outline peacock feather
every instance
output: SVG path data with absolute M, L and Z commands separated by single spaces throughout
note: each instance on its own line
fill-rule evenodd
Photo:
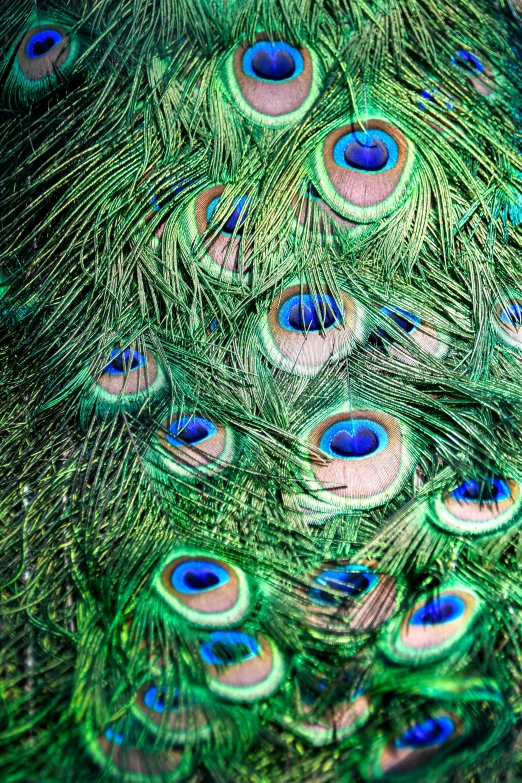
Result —
M 0 765 L 5 783 L 367 783 L 516 783 L 522 776 L 522 0 L 162 0 L 0 0 L 0 204 L 1 438 L 0 547 Z

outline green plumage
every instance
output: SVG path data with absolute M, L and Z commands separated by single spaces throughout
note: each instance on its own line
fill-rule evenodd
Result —
M 70 0 L 0 2 L 0 130 L 2 141 L 0 276 L 2 382 L 0 386 L 0 588 L 0 763 L 6 783 L 93 783 L 98 780 L 149 783 L 363 783 L 369 781 L 482 783 L 522 781 L 520 688 L 522 592 L 519 575 L 522 489 L 522 192 L 520 10 L 514 3 L 375 0 Z

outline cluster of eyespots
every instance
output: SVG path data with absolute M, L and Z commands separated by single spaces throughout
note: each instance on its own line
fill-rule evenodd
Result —
M 172 475 L 195 479 L 201 475 L 219 472 L 229 465 L 234 452 L 234 436 L 231 429 L 206 416 L 195 413 L 191 414 L 184 414 L 180 412 L 165 420 L 159 429 L 156 444 L 152 444 L 148 458 L 154 468 Z
M 39 16 L 30 26 L 19 42 L 13 56 L 13 61 L 5 81 L 5 93 L 12 96 L 15 102 L 27 104 L 45 94 L 62 79 L 69 74 L 78 58 L 81 48 L 78 36 L 72 33 L 62 24 L 56 23 L 49 18 L 46 22 L 44 14 Z
M 448 344 L 442 340 L 437 330 L 434 326 L 417 315 L 403 308 L 396 306 L 381 306 L 380 310 L 381 314 L 391 321 L 399 329 L 407 335 L 422 352 L 441 358 L 448 352 Z M 378 325 L 369 335 L 368 344 L 373 347 L 381 348 L 387 345 L 392 356 L 407 364 L 416 364 L 417 361 L 409 350 L 399 343 L 398 339 L 384 326 Z
M 321 629 L 331 636 L 348 637 L 379 627 L 391 617 L 395 609 L 397 592 L 395 581 L 392 577 L 378 573 L 367 563 L 354 564 L 344 561 L 338 561 L 324 566 L 311 576 L 305 600 L 307 622 L 313 629 Z
M 467 535 L 478 535 L 493 534 L 516 524 L 520 520 L 521 499 L 519 482 L 512 478 L 497 477 L 466 479 L 452 490 L 436 497 L 433 502 L 432 521 L 439 527 L 451 533 Z
M 159 567 L 154 577 L 153 584 L 156 594 L 172 611 L 169 622 L 187 622 L 196 627 L 213 629 L 212 633 L 202 637 L 199 647 L 199 656 L 207 678 L 209 689 L 221 697 L 233 701 L 254 701 L 270 695 L 279 687 L 286 673 L 283 657 L 274 642 L 263 634 L 235 627 L 246 619 L 252 604 L 252 591 L 244 572 L 237 566 L 226 561 L 195 552 L 176 551 L 170 554 Z
M 233 103 L 240 112 L 256 124 L 274 128 L 281 127 L 301 117 L 311 107 L 318 96 L 322 77 L 321 67 L 315 54 L 306 47 L 296 47 L 282 40 L 269 41 L 266 35 L 259 33 L 253 43 L 242 43 L 229 55 L 222 74 L 223 82 Z
M 509 301 L 504 301 L 497 304 L 495 311 L 493 322 L 497 336 L 499 337 L 502 343 L 517 351 L 522 351 L 522 299 L 515 298 Z
M 385 654 L 395 662 L 419 665 L 444 660 L 450 662 L 457 656 L 461 658 L 474 641 L 474 628 L 480 615 L 481 602 L 475 591 L 463 584 L 456 582 L 423 596 L 402 616 L 395 618 L 383 647 Z
M 154 587 L 158 594 L 174 610 L 175 615 L 185 619 L 194 625 L 206 627 L 227 627 L 241 622 L 249 610 L 251 602 L 251 596 L 248 582 L 242 570 L 224 561 L 201 554 L 171 554 L 161 566 L 154 580 Z
M 303 478 L 309 491 L 321 500 L 347 510 L 371 508 L 384 503 L 398 493 L 414 469 L 415 451 L 411 444 L 408 431 L 398 420 L 388 414 L 373 410 L 341 410 L 317 421 L 303 435 L 307 437 L 310 449 L 308 458 L 303 467 Z
M 244 275 L 249 273 L 248 259 L 252 252 L 251 247 L 246 247 L 242 241 L 244 226 L 252 199 L 245 194 L 233 197 L 230 202 L 230 208 L 227 214 L 223 209 L 225 185 L 218 185 L 206 189 L 188 203 L 181 220 L 184 229 L 180 234 L 182 245 L 188 258 L 194 257 L 194 247 L 199 247 L 200 251 L 197 255 L 197 260 L 212 276 L 228 280 L 244 279 Z
M 254 701 L 266 698 L 274 693 L 280 686 L 286 674 L 286 669 L 283 657 L 273 641 L 261 633 L 254 634 L 239 629 L 215 631 L 200 644 L 200 656 L 205 668 L 209 689 L 219 696 L 231 701 Z
M 493 93 L 495 88 L 495 79 L 491 65 L 471 51 L 463 49 L 457 49 L 451 58 L 451 64 L 465 74 L 476 91 L 481 95 L 486 97 Z
M 411 174 L 414 156 L 413 146 L 400 129 L 381 119 L 369 119 L 362 127 L 356 124 L 344 125 L 331 132 L 317 148 L 312 163 L 312 179 L 328 204 L 339 213 L 350 220 L 363 223 L 377 220 L 396 208 L 407 195 L 407 187 Z
M 316 375 L 329 360 L 342 358 L 350 352 L 354 344 L 355 339 L 362 331 L 362 318 L 357 304 L 343 291 L 337 297 L 326 291 L 312 292 L 307 286 L 296 283 L 286 287 L 273 300 L 265 315 L 261 318 L 260 333 L 262 344 L 270 361 L 277 367 L 291 373 L 310 377 Z

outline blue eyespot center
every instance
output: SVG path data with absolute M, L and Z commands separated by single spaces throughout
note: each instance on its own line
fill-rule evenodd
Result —
M 440 625 L 455 621 L 459 619 L 465 614 L 466 608 L 465 602 L 460 596 L 448 594 L 444 594 L 431 599 L 414 613 L 409 620 L 409 624 L 415 626 Z
M 123 744 L 124 740 L 123 732 L 114 731 L 116 730 L 110 725 L 104 730 L 104 735 L 107 741 L 114 744 L 119 745 Z
M 385 306 L 380 308 L 381 312 L 392 320 L 396 326 L 406 333 L 411 334 L 422 324 L 421 319 L 408 311 L 398 307 L 391 308 Z M 395 338 L 387 332 L 385 328 L 381 327 L 377 327 L 370 335 L 368 341 L 372 346 L 383 346 L 385 341 L 393 345 L 396 341 Z
M 212 562 L 193 560 L 182 562 L 173 572 L 171 578 L 171 582 L 174 589 L 183 594 L 193 594 L 205 592 L 215 589 L 224 585 L 230 581 L 230 576 L 227 570 L 216 562 Z
M 513 302 L 503 309 L 500 316 L 502 321 L 504 322 L 518 327 L 522 326 L 522 303 L 517 302 Z
M 243 72 L 248 76 L 265 82 L 280 83 L 294 79 L 304 71 L 304 60 L 299 51 L 285 42 L 274 42 L 260 41 L 246 50 L 243 56 L 242 63 Z
M 433 92 L 424 88 L 420 93 L 421 97 L 431 102 L 435 102 L 435 95 L 440 96 L 441 100 L 443 100 L 445 108 L 450 111 L 454 110 L 454 106 L 447 100 L 447 98 L 442 91 L 436 88 L 432 88 Z M 417 105 L 420 110 L 426 111 L 427 109 L 425 105 L 421 102 L 418 102 Z
M 59 43 L 63 40 L 62 36 L 57 30 L 47 29 L 34 34 L 27 43 L 26 52 L 29 59 L 37 59 L 45 55 Z
M 453 733 L 455 728 L 453 720 L 448 716 L 441 716 L 436 718 L 429 718 L 422 722 L 411 727 L 395 740 L 394 744 L 396 748 L 404 748 L 419 749 L 441 745 L 449 739 Z
M 240 663 L 257 656 L 260 651 L 259 645 L 256 639 L 245 632 L 237 631 L 217 631 L 210 635 L 205 643 L 200 646 L 200 653 L 202 658 L 205 663 L 219 666 L 228 666 Z
M 130 349 L 120 350 L 122 349 L 113 349 L 111 355 L 111 362 L 104 368 L 104 372 L 109 374 L 120 375 L 138 369 L 146 364 L 146 359 L 144 355 L 136 350 L 131 352 Z
M 344 596 L 352 598 L 360 598 L 375 588 L 379 581 L 378 575 L 368 570 L 366 566 L 360 565 L 351 565 L 344 570 L 332 570 L 324 571 L 316 577 L 314 581 L 320 587 L 312 587 L 308 596 L 315 602 L 334 605 Z
M 346 419 L 333 424 L 325 431 L 320 440 L 320 448 L 330 457 L 340 459 L 362 459 L 379 453 L 387 447 L 389 440 L 388 435 L 384 427 L 376 422 L 368 419 Z
M 156 686 L 150 686 L 145 693 L 144 698 L 144 703 L 149 710 L 157 712 L 164 712 L 167 708 L 165 704 L 165 695 L 167 691 L 166 687 L 159 693 Z M 179 709 L 179 691 L 176 690 L 172 697 L 168 701 L 168 709 L 172 711 Z
M 214 436 L 218 431 L 217 426 L 209 420 L 198 416 L 183 416 L 172 423 L 166 436 L 167 442 L 171 445 L 177 447 L 189 445 L 196 445 Z
M 484 65 L 478 57 L 471 52 L 466 50 L 457 50 L 451 60 L 452 64 L 457 65 L 467 70 L 473 74 L 478 74 L 484 71 Z
M 379 443 L 378 438 L 374 431 L 368 428 L 361 427 L 353 433 L 343 431 L 337 432 L 331 440 L 330 447 L 333 453 L 342 458 L 357 457 L 368 456 L 377 450 Z
M 287 52 L 283 50 L 278 50 L 272 55 L 266 51 L 260 51 L 253 56 L 252 61 L 252 69 L 259 78 L 272 81 L 281 81 L 289 78 L 295 73 L 295 63 L 293 57 Z
M 306 333 L 312 333 L 328 329 L 341 323 L 343 319 L 341 311 L 334 298 L 327 294 L 319 294 L 315 295 L 305 293 L 292 296 L 284 302 L 279 311 L 278 319 L 280 326 L 290 331 Z
M 333 155 L 334 161 L 338 166 L 369 174 L 376 174 L 391 169 L 398 163 L 399 155 L 399 149 L 397 143 L 391 135 L 379 129 L 366 129 L 353 131 L 341 137 L 334 146 Z
M 322 200 L 322 196 L 314 185 L 310 181 L 306 187 L 305 192 L 305 196 L 312 199 L 317 200 Z
M 234 234 L 241 237 L 243 231 L 243 224 L 247 216 L 248 211 L 249 199 L 247 196 L 238 197 L 233 200 L 233 210 L 222 227 L 221 233 L 229 235 Z M 206 218 L 209 224 L 220 200 L 219 196 L 210 202 L 207 208 Z
M 158 211 L 174 200 L 177 195 L 190 185 L 194 184 L 195 180 L 185 177 L 173 181 L 170 185 L 168 190 L 161 193 L 159 197 L 155 192 L 149 200 L 149 204 L 154 211 Z M 158 183 L 165 185 L 165 181 Z
M 317 677 L 312 681 L 308 681 L 300 685 L 300 699 L 303 704 L 308 705 L 314 705 L 318 699 L 327 687 L 328 683 L 326 679 Z
M 387 148 L 383 141 L 377 138 L 373 138 L 366 134 L 361 134 L 361 138 L 356 139 L 348 144 L 344 151 L 345 160 L 348 165 L 355 169 L 368 172 L 380 171 L 385 167 L 389 157 L 389 153 Z
M 471 479 L 463 482 L 450 493 L 452 497 L 462 502 L 471 502 L 483 504 L 488 503 L 498 503 L 507 500 L 511 495 L 511 490 L 507 482 L 501 478 L 489 478 L 482 480 L 477 480 Z

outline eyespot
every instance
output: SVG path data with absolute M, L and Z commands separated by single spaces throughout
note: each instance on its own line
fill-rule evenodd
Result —
M 398 128 L 382 120 L 373 119 L 368 121 L 364 130 L 355 124 L 343 126 L 330 133 L 316 151 L 312 165 L 315 184 L 332 208 L 348 219 L 363 223 L 381 218 L 396 208 L 407 195 L 407 185 L 410 179 L 414 158 L 413 145 Z
M 380 310 L 383 314 L 388 317 L 401 329 L 407 334 L 411 335 L 415 333 L 417 329 L 421 324 L 421 319 L 417 316 L 399 307 L 392 308 L 386 307 L 381 307 Z M 392 344 L 396 342 L 395 338 L 387 332 L 385 328 L 379 326 L 370 334 L 369 343 L 373 345 L 381 346 L 386 342 Z
M 232 203 L 232 210 L 221 229 L 222 233 L 229 236 L 236 235 L 241 235 L 243 232 L 243 225 L 248 212 L 248 200 L 247 196 L 241 196 L 234 199 Z M 215 212 L 221 197 L 216 197 L 208 205 L 206 213 L 207 224 L 211 225 Z
M 361 316 L 355 302 L 344 292 L 337 298 L 326 292 L 311 293 L 309 287 L 296 284 L 287 287 L 274 299 L 261 323 L 260 336 L 269 359 L 278 367 L 291 373 L 310 377 L 316 375 L 329 359 L 340 359 L 351 351 L 355 338 L 362 330 Z
M 214 473 L 224 469 L 231 461 L 234 451 L 234 438 L 232 430 L 206 417 L 195 414 L 191 415 L 176 414 L 170 419 L 165 420 L 159 429 L 157 443 L 159 448 L 148 455 L 152 464 L 164 471 L 188 478 L 195 478 L 200 474 Z
M 181 243 L 189 257 L 195 256 L 208 272 L 216 277 L 231 280 L 242 278 L 249 270 L 249 261 L 252 251 L 251 247 L 246 248 L 243 236 L 243 224 L 248 214 L 249 198 L 244 195 L 232 199 L 232 208 L 229 215 L 216 223 L 220 200 L 225 190 L 225 186 L 214 186 L 203 191 L 194 199 L 190 201 L 182 219 Z M 221 232 L 216 233 L 221 225 Z
M 153 734 L 157 734 L 160 729 L 168 735 L 169 739 L 179 744 L 185 743 L 189 737 L 202 739 L 208 736 L 210 731 L 209 721 L 202 706 L 187 698 L 181 699 L 179 691 L 170 691 L 166 688 L 160 688 L 156 682 L 152 681 L 142 686 L 138 692 L 133 707 L 133 715 Z
M 239 111 L 254 123 L 269 127 L 281 127 L 298 119 L 309 110 L 319 94 L 319 88 L 322 78 L 321 69 L 317 59 L 312 51 L 305 47 L 296 48 L 283 41 L 268 42 L 261 33 L 253 45 L 247 43 L 240 45 L 232 52 L 227 61 L 223 73 L 224 83 L 231 99 Z
M 154 386 L 158 376 L 158 365 L 153 355 L 148 350 L 145 354 L 129 349 L 114 349 L 111 353 L 111 361 L 107 364 L 97 382 L 100 391 L 105 393 L 104 397 L 108 395 L 113 398 L 124 396 L 134 397 Z
M 451 59 L 451 64 L 460 70 L 468 76 L 469 80 L 477 92 L 486 97 L 493 93 L 496 85 L 493 71 L 490 64 L 469 50 L 457 49 Z
M 255 701 L 272 695 L 280 686 L 285 675 L 285 669 L 283 657 L 274 643 L 264 635 L 258 634 L 254 636 L 244 631 L 217 631 L 210 635 L 200 647 L 200 655 L 207 673 L 209 688 L 218 695 L 232 701 Z
M 376 573 L 371 566 L 365 564 L 333 563 L 320 569 L 311 579 L 306 598 L 307 610 L 307 620 L 313 628 L 321 628 L 331 634 L 349 635 L 358 632 L 366 632 L 380 626 L 390 618 L 395 610 L 397 593 L 395 580 L 388 575 Z
M 176 557 L 170 557 L 161 567 L 154 581 L 154 586 L 157 592 L 175 612 L 193 624 L 206 627 L 226 627 L 240 622 L 246 615 L 250 607 L 250 593 L 248 583 L 244 574 L 240 569 L 224 561 L 199 554 L 184 554 Z
M 299 697 L 295 708 L 288 714 L 278 717 L 279 722 L 293 733 L 314 747 L 323 747 L 343 740 L 350 736 L 367 721 L 370 712 L 368 697 L 362 692 L 356 694 L 353 699 L 345 699 L 335 704 L 325 712 L 315 717 L 315 710 L 316 694 L 300 689 Z
M 473 641 L 472 629 L 479 616 L 481 603 L 479 598 L 472 590 L 461 584 L 456 584 L 422 596 L 408 612 L 395 620 L 385 643 L 385 654 L 393 660 L 402 663 L 422 664 L 435 662 L 466 651 Z
M 132 783 L 177 783 L 185 780 L 191 769 L 190 754 L 178 748 L 173 748 L 169 750 L 157 750 L 139 746 L 133 736 L 137 732 L 127 729 L 120 730 L 109 725 L 90 745 L 91 754 L 98 765 L 109 774 L 117 779 Z
M 470 535 L 478 535 L 495 533 L 519 522 L 522 501 L 518 482 L 512 478 L 469 479 L 463 482 L 450 492 L 437 497 L 433 504 L 433 523 L 451 533 Z
M 77 61 L 81 48 L 78 36 L 70 32 L 64 25 L 40 19 L 38 24 L 31 25 L 18 44 L 11 69 L 6 78 L 5 93 L 17 102 L 27 104 L 45 94 L 69 74 Z
M 116 348 L 111 351 L 110 358 L 101 375 L 97 377 L 92 396 L 85 405 L 95 404 L 98 413 L 104 415 L 117 409 L 124 408 L 128 410 L 139 410 L 148 399 L 158 398 L 167 387 L 167 381 L 164 371 L 152 353 L 147 350 L 141 352 L 132 348 Z
M 340 570 L 323 570 L 314 580 L 317 586 L 312 588 L 309 594 L 312 601 L 321 604 L 333 604 L 338 605 L 343 598 L 360 598 L 372 590 L 378 585 L 379 579 L 378 575 L 372 572 L 362 565 L 353 565 Z
M 496 307 L 495 316 L 493 323 L 498 337 L 502 340 L 503 343 L 518 351 L 522 351 L 522 299 L 513 299 L 506 302 L 498 303 Z
M 431 324 L 405 309 L 396 306 L 392 307 L 384 306 L 379 309 L 382 314 L 388 318 L 412 340 L 422 351 L 441 359 L 448 352 L 448 346 L 440 338 L 435 327 Z M 399 360 L 411 365 L 417 364 L 417 361 L 408 349 L 398 343 L 395 337 L 382 326 L 377 326 L 371 333 L 368 340 L 369 345 L 376 347 L 381 347 L 385 345 L 391 346 L 390 353 Z
M 384 744 L 374 758 L 372 780 L 419 780 L 418 774 L 433 769 L 432 764 L 452 750 L 465 732 L 463 724 L 460 718 L 452 712 L 439 711 L 430 717 L 424 718 L 407 727 Z
M 303 467 L 303 476 L 310 491 L 324 501 L 345 509 L 357 509 L 372 508 L 382 504 L 399 493 L 415 467 L 415 453 L 406 429 L 398 420 L 388 414 L 370 410 L 342 410 L 322 419 L 309 429 L 307 436 L 310 449 L 308 460 Z M 325 454 L 323 459 L 317 450 Z
M 409 720 L 401 725 L 394 721 L 392 731 L 376 736 L 365 755 L 359 770 L 365 780 L 403 781 L 432 779 L 443 780 L 463 762 L 467 770 L 479 755 L 496 747 L 501 739 L 509 730 L 510 717 L 508 708 L 494 682 L 478 678 L 460 678 L 453 675 L 447 679 L 441 679 L 431 671 L 430 676 L 423 680 L 419 680 L 413 691 L 409 685 L 402 689 L 400 679 L 394 683 L 394 690 L 402 693 Z M 424 697 L 424 703 L 416 701 L 420 695 Z M 415 704 L 419 714 L 414 716 Z

